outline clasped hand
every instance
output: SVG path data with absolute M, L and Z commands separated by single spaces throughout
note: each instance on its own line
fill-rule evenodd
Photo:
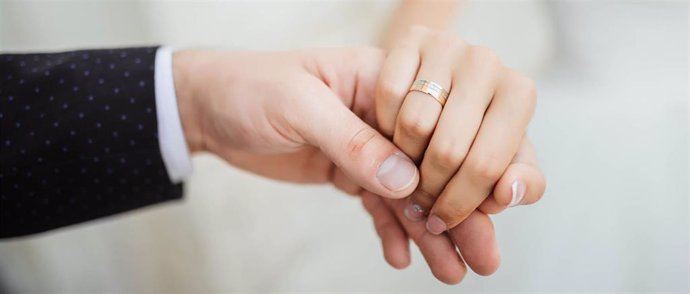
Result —
M 412 239 L 421 250 L 433 274 L 444 283 L 458 283 L 466 274 L 466 265 L 483 276 L 495 272 L 500 260 L 492 223 L 487 214 L 497 213 L 509 206 L 535 203 L 544 192 L 544 179 L 537 165 L 534 151 L 524 135 L 535 106 L 536 97 L 534 85 L 529 79 L 505 67 L 491 50 L 466 43 L 454 35 L 415 27 L 388 52 L 369 48 L 305 50 L 289 52 L 216 52 L 192 50 L 176 52 L 173 60 L 176 92 L 185 135 L 192 152 L 212 152 L 235 166 L 275 179 L 303 183 L 332 183 L 341 190 L 361 197 L 365 207 L 372 216 L 388 263 L 401 269 L 410 263 L 408 240 Z M 450 92 L 444 107 L 428 94 L 409 90 L 413 82 L 420 79 L 434 81 Z

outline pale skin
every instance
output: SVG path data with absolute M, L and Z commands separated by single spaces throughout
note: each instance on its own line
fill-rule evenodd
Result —
M 385 197 L 400 198 L 410 194 L 418 183 L 418 172 L 414 165 L 402 152 L 367 123 L 374 121 L 373 93 L 383 55 L 381 51 L 370 49 L 344 49 L 340 50 L 308 50 L 272 53 L 189 51 L 176 52 L 173 60 L 176 90 L 185 135 L 192 152 L 212 152 L 232 164 L 261 175 L 276 179 L 304 183 L 341 182 L 345 179 Z M 397 160 L 397 178 L 378 171 L 389 157 Z
M 402 0 L 397 6 L 381 38 L 381 47 L 386 50 L 390 50 L 399 40 L 405 37 L 412 26 L 419 25 L 426 27 L 433 31 L 442 31 L 447 29 L 463 6 L 464 1 L 452 0 Z
M 489 72 L 509 72 L 506 83 L 514 85 L 510 92 L 522 90 L 523 95 L 510 95 L 527 100 L 524 117 L 531 117 L 529 106 L 534 97 L 532 82 L 497 63 L 492 66 L 483 66 L 477 55 L 496 60 L 495 54 L 485 48 L 473 47 L 449 33 L 438 33 L 446 27 L 460 5 L 459 1 L 404 0 L 399 6 L 383 39 L 383 47 L 389 50 L 386 65 L 390 74 L 382 73 L 377 92 L 377 109 L 380 130 L 390 137 L 417 162 L 422 162 L 420 184 L 408 203 L 403 200 L 383 200 L 370 193 L 362 193 L 363 205 L 372 216 L 383 246 L 385 259 L 395 268 L 405 268 L 410 262 L 408 236 L 418 245 L 432 272 L 439 280 L 452 284 L 459 282 L 466 273 L 465 263 L 482 276 L 491 274 L 499 267 L 500 257 L 491 221 L 487 214 L 497 213 L 509 206 L 536 202 L 544 192 L 545 180 L 538 167 L 534 148 L 523 135 L 516 154 L 510 148 L 496 149 L 492 152 L 503 152 L 505 156 L 514 155 L 498 181 L 493 186 L 485 180 L 484 189 L 490 191 L 477 210 L 473 204 L 465 201 L 452 191 L 444 192 L 450 178 L 460 177 L 456 174 L 468 153 L 467 147 L 461 148 L 462 140 L 458 140 L 458 134 L 466 133 L 465 146 L 474 132 L 453 127 L 464 122 L 461 114 L 471 118 L 471 113 L 443 110 L 444 116 L 453 118 L 444 125 L 439 122 L 442 107 L 434 104 L 430 97 L 406 91 L 414 79 L 438 77 L 448 85 L 448 74 L 462 71 L 462 63 L 451 63 L 452 66 L 443 66 L 449 59 L 434 63 L 439 57 L 430 55 L 451 51 L 447 47 L 462 47 L 478 53 L 468 57 L 459 50 L 444 58 L 454 58 L 470 63 L 478 63 Z M 425 228 L 424 222 L 419 222 L 432 206 L 440 211 L 446 225 L 452 228 L 445 234 L 433 236 Z M 519 124 L 513 126 L 509 120 L 497 120 L 499 125 L 518 134 L 524 134 L 524 128 Z M 437 198 L 442 192 L 446 194 L 459 209 L 435 203 Z M 493 92 L 497 90 L 477 87 L 468 81 L 465 93 L 474 91 Z M 476 76 L 465 74 L 471 78 L 496 81 L 496 75 L 475 74 Z M 484 140 L 490 144 L 499 144 L 501 140 L 491 141 L 493 136 L 486 135 Z M 429 151 L 431 141 L 437 146 L 451 146 L 452 148 L 434 148 Z M 404 104 L 412 110 L 400 117 Z M 422 72 L 420 64 L 426 56 L 426 69 Z M 474 172 L 489 170 L 477 164 Z M 525 197 L 514 199 L 512 190 Z M 453 81 L 464 82 L 456 73 Z M 411 29 L 422 24 L 429 28 Z M 478 199 L 482 198 L 483 193 L 474 193 Z M 457 256 L 456 246 L 462 254 L 462 258 Z M 478 148 L 472 143 L 472 150 Z M 463 220 L 458 226 L 451 226 Z
M 513 200 L 513 182 L 522 182 L 524 197 L 512 205 L 535 203 L 544 192 L 544 179 L 538 167 L 534 147 L 524 138 L 527 124 L 532 114 L 535 96 L 532 81 L 502 65 L 490 49 L 470 45 L 451 34 L 433 31 L 419 27 L 409 29 L 409 37 L 392 46 L 383 65 L 377 86 L 376 98 L 378 128 L 420 165 L 420 183 L 408 201 L 382 199 L 368 192 L 362 193 L 363 203 L 372 216 L 383 245 L 384 255 L 389 264 L 397 268 L 405 268 L 410 262 L 408 238 L 412 239 L 420 249 L 434 275 L 441 281 L 451 284 L 458 283 L 466 273 L 466 265 L 481 276 L 491 274 L 499 267 L 500 257 L 492 223 L 487 214 L 502 212 Z M 444 88 L 451 89 L 447 104 L 443 107 L 428 94 L 407 91 L 413 81 L 421 78 L 443 83 Z M 433 214 L 442 216 L 445 228 L 435 231 L 422 221 L 429 208 Z M 500 164 L 486 163 L 482 158 L 500 159 Z M 452 91 L 452 84 L 463 84 L 462 90 Z M 411 211 L 411 202 L 420 207 Z M 468 172 L 462 173 L 463 166 Z M 457 254 L 456 246 L 462 256 Z
M 493 51 L 487 48 L 468 44 L 451 34 L 435 32 L 422 27 L 413 27 L 408 37 L 403 39 L 390 50 L 381 72 L 377 90 L 377 117 L 379 129 L 386 135 L 393 138 L 394 143 L 415 161 L 420 163 L 421 180 L 405 213 L 412 219 L 421 219 L 431 207 L 429 220 L 426 225 L 430 232 L 438 234 L 457 225 L 483 202 L 492 191 L 494 185 L 504 173 L 522 144 L 526 129 L 534 109 L 536 98 L 535 87 L 529 79 L 516 72 L 501 65 L 500 61 Z M 434 81 L 450 91 L 448 103 L 443 106 L 427 94 L 416 91 L 407 91 L 415 79 L 425 79 Z M 533 193 L 525 193 L 522 203 L 532 203 L 543 188 L 531 184 Z M 525 188 L 525 179 L 516 179 L 519 188 Z M 488 198 L 487 206 L 497 204 L 495 198 Z M 530 149 L 528 142 L 524 140 L 524 149 Z
M 391 60 L 382 51 L 374 49 L 345 49 L 341 50 L 307 50 L 275 53 L 219 52 L 196 50 L 177 52 L 173 58 L 176 90 L 185 135 L 192 152 L 212 152 L 235 166 L 275 179 L 304 183 L 331 183 L 349 193 L 361 193 L 366 209 L 371 213 L 384 245 L 384 255 L 391 265 L 400 268 L 409 264 L 408 237 L 412 238 L 421 249 L 434 275 L 445 283 L 458 283 L 465 274 L 467 265 L 479 274 L 490 274 L 496 269 L 500 260 L 491 222 L 486 213 L 504 209 L 511 200 L 510 184 L 516 176 L 528 181 L 523 170 L 534 168 L 533 153 L 528 144 L 523 144 L 517 156 L 510 155 L 511 162 L 493 189 L 494 195 L 484 202 L 479 210 L 472 209 L 461 224 L 454 227 L 447 234 L 435 235 L 428 233 L 423 223 L 408 220 L 402 216 L 407 200 L 397 200 L 413 193 L 420 182 L 419 172 L 402 147 L 398 147 L 377 131 L 376 98 L 381 88 L 381 72 Z M 533 197 L 525 197 L 525 203 L 538 200 L 539 192 Z M 455 245 L 461 250 L 462 259 L 455 250 Z

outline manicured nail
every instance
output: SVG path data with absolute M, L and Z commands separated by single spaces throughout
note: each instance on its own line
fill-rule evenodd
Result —
M 438 235 L 446 231 L 447 229 L 445 222 L 435 215 L 431 215 L 427 221 L 426 225 L 426 229 L 431 233 L 435 235 Z
M 514 180 L 512 184 L 511 183 L 512 198 L 509 207 L 513 207 L 521 204 L 526 192 L 526 186 L 523 181 L 519 180 Z
M 399 191 L 408 188 L 414 181 L 417 175 L 416 167 L 412 161 L 400 154 L 394 153 L 385 160 L 383 162 L 380 166 L 377 173 L 377 177 L 381 184 L 392 191 Z
M 414 221 L 418 221 L 424 218 L 425 214 L 424 209 L 419 205 L 410 200 L 404 211 L 405 216 L 410 220 Z

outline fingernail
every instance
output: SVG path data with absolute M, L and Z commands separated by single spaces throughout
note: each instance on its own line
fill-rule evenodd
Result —
M 418 221 L 424 218 L 425 215 L 424 210 L 421 206 L 415 203 L 411 200 L 410 200 L 404 211 L 405 216 L 410 220 L 414 221 Z
M 523 181 L 519 180 L 514 180 L 512 184 L 511 185 L 512 197 L 511 201 L 508 206 L 513 207 L 521 204 L 526 192 L 526 186 Z
M 426 229 L 431 233 L 435 235 L 438 235 L 446 231 L 447 229 L 445 222 L 435 215 L 431 215 L 427 221 L 426 225 Z
M 416 175 L 416 167 L 413 162 L 408 159 L 408 158 L 396 153 L 394 153 L 385 160 L 383 162 L 380 166 L 377 173 L 377 178 L 383 186 L 392 191 L 399 191 L 409 187 L 415 179 Z

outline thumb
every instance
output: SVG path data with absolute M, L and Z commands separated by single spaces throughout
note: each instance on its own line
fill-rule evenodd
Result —
M 341 102 L 339 98 L 328 88 L 323 84 L 312 93 L 313 97 L 306 97 L 308 101 L 319 102 L 306 105 L 294 125 L 296 129 L 308 143 L 318 148 L 356 184 L 369 191 L 387 198 L 402 198 L 411 194 L 417 186 L 419 179 L 419 174 L 416 166 L 410 159 L 391 142 L 366 123 Z

